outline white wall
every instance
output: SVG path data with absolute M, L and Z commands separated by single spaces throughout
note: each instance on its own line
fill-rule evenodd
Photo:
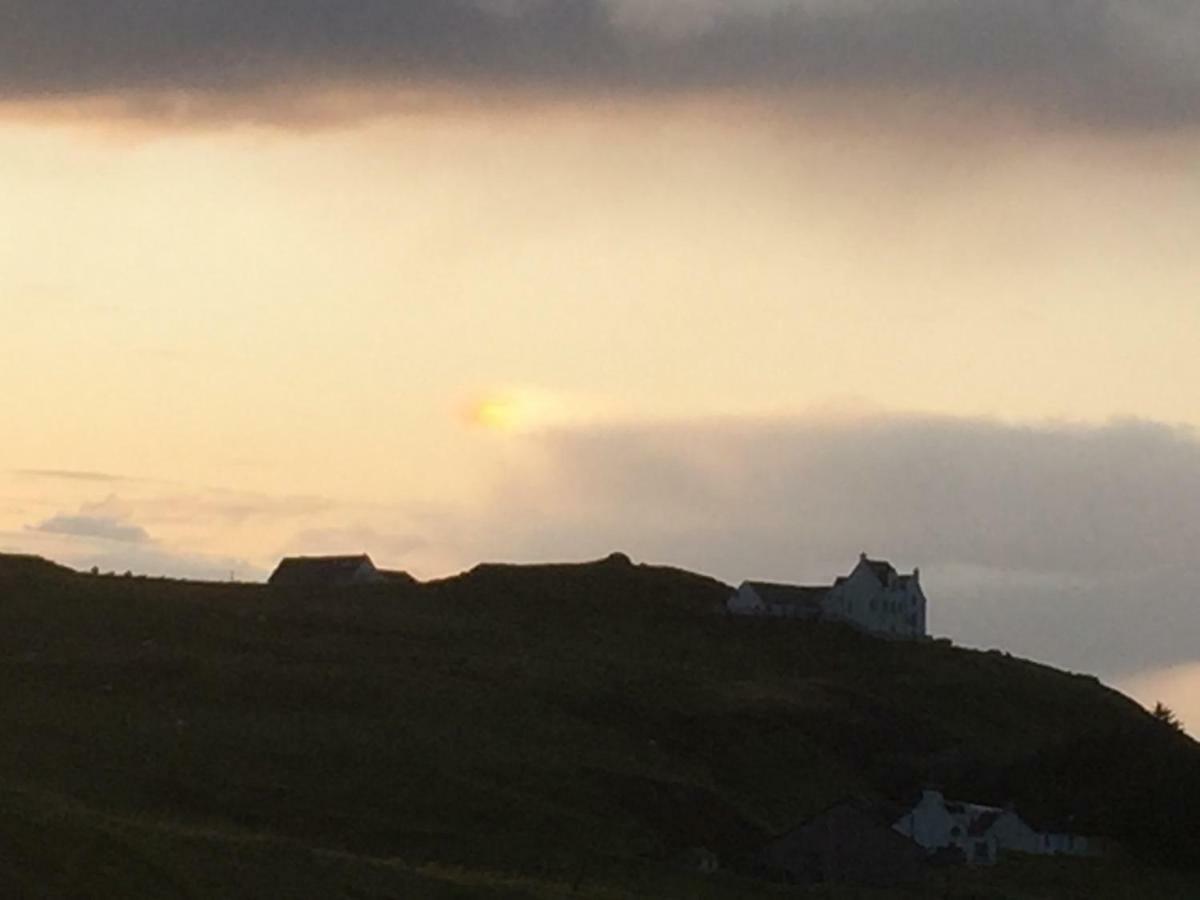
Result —
M 903 583 L 898 582 L 890 587 L 881 586 L 877 578 L 865 560 L 861 560 L 846 580 L 832 590 L 826 602 L 827 615 L 852 623 L 871 633 L 901 637 L 920 637 L 926 634 L 926 601 L 920 586 L 917 571 Z
M 940 793 L 935 791 L 925 791 L 917 805 L 892 826 L 898 831 L 913 839 L 918 845 L 930 851 L 949 846 L 954 843 L 952 832 L 956 825 L 956 820 L 946 809 L 944 799 Z
M 1012 851 L 1028 853 L 1039 853 L 1040 840 L 1041 836 L 1021 819 L 1016 813 L 1008 810 L 993 826 L 990 832 L 996 836 L 999 849 L 1003 851 Z

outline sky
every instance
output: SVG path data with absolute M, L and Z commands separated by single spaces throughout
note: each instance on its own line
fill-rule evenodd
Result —
M 863 549 L 923 574 L 934 632 L 1092 673 L 1200 724 L 1200 613 L 1192 559 L 1200 542 L 1200 310 L 1196 264 L 1200 236 L 1200 12 L 1183 0 L 270 0 L 252 5 L 223 0 L 0 0 L 0 422 L 0 550 L 38 553 L 79 567 L 209 578 L 263 579 L 281 554 L 369 551 L 378 562 L 431 578 L 487 560 L 594 559 L 614 550 L 739 581 L 750 576 L 820 583 L 848 571 Z

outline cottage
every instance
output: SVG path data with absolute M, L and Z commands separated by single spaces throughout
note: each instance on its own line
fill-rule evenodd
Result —
M 938 790 L 926 790 L 919 801 L 892 826 L 899 832 L 909 837 L 931 854 L 951 848 L 961 851 L 966 862 L 978 865 L 993 864 L 1003 853 L 1014 852 L 1042 855 L 1094 855 L 1089 839 L 1083 836 L 1059 832 L 1040 832 L 1022 819 L 1015 810 L 946 800 Z
M 731 614 L 845 622 L 867 633 L 898 639 L 914 639 L 926 636 L 926 599 L 921 588 L 917 568 L 909 575 L 902 575 L 887 561 L 870 559 L 864 552 L 848 576 L 838 577 L 831 586 L 806 587 L 755 581 L 745 581 L 727 602 L 727 609 Z
M 387 579 L 387 575 L 376 568 L 369 556 L 363 555 L 351 556 L 295 557 L 283 559 L 268 580 L 272 586 L 294 588 L 323 589 L 365 584 L 381 583 Z
M 869 808 L 853 801 L 844 801 L 830 807 L 794 829 L 774 839 L 754 856 L 753 871 L 761 877 L 795 884 L 828 883 L 844 883 L 883 887 L 915 881 L 921 877 L 924 852 L 915 842 L 899 833 Z
M 1033 852 L 1038 835 L 1012 811 L 983 805 L 946 800 L 939 791 L 926 790 L 919 801 L 894 824 L 896 831 L 911 838 L 930 853 L 955 848 L 961 852 L 964 860 L 971 865 L 989 865 L 995 863 L 1002 851 L 1013 850 Z

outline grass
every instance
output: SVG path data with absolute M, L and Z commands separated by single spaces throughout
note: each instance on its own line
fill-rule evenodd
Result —
M 1194 743 L 1156 727 L 1136 704 L 1092 680 L 1006 657 L 938 645 L 881 643 L 834 626 L 729 619 L 716 613 L 728 588 L 689 573 L 609 562 L 579 567 L 485 567 L 458 578 L 419 586 L 393 585 L 323 595 L 285 594 L 268 588 L 75 575 L 0 561 L 0 847 L 0 896 L 97 897 L 289 896 L 299 897 L 733 897 L 777 894 L 778 889 L 729 876 L 703 880 L 677 873 L 666 860 L 686 846 L 709 845 L 730 859 L 846 793 L 885 801 L 933 779 L 980 799 L 1047 806 L 1046 815 L 1083 811 L 1105 830 L 1149 809 L 1149 822 L 1175 814 L 1165 790 L 1192 799 L 1200 764 Z M 1021 899 L 1060 870 L 1016 869 L 1010 875 L 959 873 L 945 891 L 1012 890 Z M 1106 757 L 1093 749 L 1087 771 L 1056 792 L 1061 768 L 1085 748 L 1119 747 Z M 1127 753 L 1170 761 L 1156 768 L 1125 758 Z M 77 893 L 96 879 L 113 885 L 111 892 Z M 79 847 L 74 858 L 49 848 Z

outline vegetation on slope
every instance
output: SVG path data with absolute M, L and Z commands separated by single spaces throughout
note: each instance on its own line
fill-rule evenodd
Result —
M 1007 657 L 941 645 L 880 642 L 832 625 L 732 619 L 719 614 L 729 588 L 708 578 L 614 559 L 583 566 L 482 566 L 459 577 L 422 585 L 392 584 L 316 595 L 249 586 L 90 576 L 0 563 L 0 790 L 19 801 L 0 805 L 10 844 L 18 845 L 47 796 L 73 813 L 56 820 L 118 848 L 100 855 L 127 862 L 128 896 L 169 896 L 153 880 L 175 877 L 181 889 L 233 877 L 222 843 L 233 843 L 250 873 L 326 871 L 325 891 L 294 896 L 338 896 L 331 886 L 366 879 L 355 896 L 404 896 L 403 879 L 423 879 L 463 896 L 490 896 L 464 872 L 506 872 L 487 883 L 514 896 L 554 896 L 575 886 L 663 881 L 650 896 L 672 896 L 664 861 L 686 846 L 709 845 L 731 860 L 826 804 L 847 794 L 883 801 L 900 799 L 933 779 L 962 797 L 1017 804 L 1049 819 L 1077 815 L 1077 829 L 1111 835 L 1142 855 L 1183 859 L 1182 835 L 1200 833 L 1200 757 L 1195 744 L 1098 682 Z M 0 870 L 11 882 L 55 867 L 27 851 L 28 866 Z M 746 896 L 769 887 L 706 885 L 712 896 Z M 701 896 L 691 880 L 678 896 Z

